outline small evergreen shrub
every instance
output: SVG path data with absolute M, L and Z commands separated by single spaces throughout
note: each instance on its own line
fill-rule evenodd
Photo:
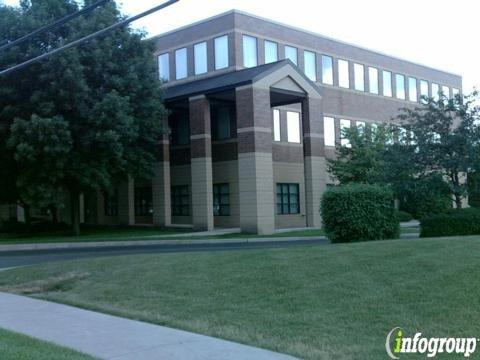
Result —
M 412 220 L 413 220 L 413 216 L 409 213 L 405 211 L 400 210 L 396 212 L 396 215 L 399 221 L 402 222 L 408 222 Z
M 398 238 L 400 230 L 399 223 L 394 206 L 394 198 L 392 193 L 389 188 L 375 185 L 355 184 L 350 184 L 331 188 L 324 193 L 321 203 L 321 212 L 323 219 L 323 226 L 326 234 L 332 242 L 348 242 L 385 239 Z
M 466 209 L 454 209 L 442 214 L 436 214 L 427 216 L 421 219 L 421 237 L 436 237 L 462 235 L 480 235 L 480 209 L 474 208 L 468 208 Z

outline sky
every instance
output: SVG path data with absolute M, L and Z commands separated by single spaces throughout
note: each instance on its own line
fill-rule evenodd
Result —
M 476 0 L 360 0 L 298 0 L 292 1 L 270 0 L 181 0 L 170 7 L 136 22 L 134 26 L 146 30 L 150 37 L 232 9 L 242 10 L 260 16 L 384 53 L 457 74 L 463 76 L 463 89 L 466 94 L 475 87 L 480 88 L 480 48 L 478 44 L 480 1 Z M 129 15 L 134 15 L 163 2 L 165 0 L 116 0 L 123 12 Z M 19 0 L 5 0 L 6 4 L 15 5 Z

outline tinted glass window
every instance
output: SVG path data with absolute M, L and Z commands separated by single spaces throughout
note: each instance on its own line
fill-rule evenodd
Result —
M 160 55 L 158 57 L 159 79 L 165 82 L 167 82 L 170 80 L 170 76 L 169 71 L 170 73 L 169 60 L 169 55 L 170 54 L 167 53 Z
M 440 89 L 438 84 L 434 83 L 432 83 L 431 96 L 433 98 L 436 100 L 440 99 L 439 98 L 439 93 Z
M 296 65 L 298 65 L 298 53 L 297 48 L 289 46 L 285 46 L 285 58 L 290 60 Z
M 360 64 L 355 63 L 354 66 L 354 82 L 355 90 L 362 91 L 364 91 L 364 83 L 365 85 L 364 76 L 364 66 Z
M 449 87 L 447 86 L 442 86 L 442 95 L 446 98 L 450 98 L 450 94 Z
M 423 97 L 429 97 L 428 81 L 422 80 L 420 82 L 420 95 Z
M 334 118 L 330 117 L 324 117 L 324 138 L 325 146 L 335 146 L 335 127 Z
M 287 132 L 288 130 L 287 136 L 288 142 L 295 143 L 299 143 L 301 142 L 300 131 L 300 114 L 297 112 L 287 112 Z
M 330 85 L 333 85 L 333 61 L 332 57 L 328 56 L 322 55 L 322 83 Z
M 316 56 L 314 52 L 306 51 L 304 51 L 304 61 L 305 73 L 308 78 L 313 81 L 316 81 Z
M 228 37 L 227 35 L 214 39 L 215 55 L 215 69 L 217 70 L 221 69 L 226 68 L 229 66 L 229 56 Z
M 278 61 L 278 44 L 274 42 L 269 41 L 265 41 L 265 62 L 266 64 Z
M 172 186 L 171 189 L 171 212 L 173 216 L 189 216 L 190 212 L 189 210 L 190 208 L 190 201 L 189 190 L 188 186 Z
M 215 139 L 219 140 L 226 139 L 231 137 L 230 127 L 231 115 L 230 107 L 226 106 L 222 106 L 215 109 L 214 113 Z
M 351 127 L 351 122 L 350 120 L 342 119 L 340 120 L 341 138 L 341 145 L 344 146 L 350 146 L 350 141 L 344 137 L 344 133 L 343 135 L 344 129 L 347 129 Z
M 277 214 L 296 214 L 300 212 L 299 195 L 299 184 L 277 184 Z
M 206 41 L 198 44 L 197 43 L 194 47 L 194 60 L 195 74 L 197 75 L 202 74 L 207 72 L 207 45 Z
M 409 94 L 409 100 L 415 102 L 417 101 L 417 79 L 415 78 L 410 77 L 408 78 Z
M 175 54 L 176 77 L 177 80 L 182 79 L 187 77 L 187 51 L 186 47 L 181 49 L 177 50 L 176 49 Z
M 273 125 L 274 141 L 281 141 L 281 136 L 280 117 L 280 111 L 277 109 L 276 108 L 273 112 Z
M 383 79 L 383 95 L 385 96 L 392 97 L 392 76 L 391 72 L 387 71 L 383 71 L 382 73 Z
M 345 88 L 349 88 L 349 65 L 348 61 L 339 59 L 338 62 L 338 70 L 339 82 L 339 86 Z
M 249 67 L 253 67 L 257 66 L 257 39 L 254 37 L 244 35 L 243 38 L 243 58 L 244 66 L 248 68 Z
M 369 92 L 373 94 L 379 94 L 378 81 L 378 71 L 377 69 L 373 67 L 369 67 Z
M 230 190 L 228 182 L 227 184 L 213 184 L 213 204 L 214 216 L 230 216 Z
M 405 78 L 403 75 L 397 74 L 396 75 L 396 98 L 401 99 L 405 99 Z

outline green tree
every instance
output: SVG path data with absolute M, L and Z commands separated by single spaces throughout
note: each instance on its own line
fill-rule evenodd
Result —
M 406 131 L 413 135 L 416 156 L 415 160 L 422 168 L 424 174 L 434 171 L 441 173 L 448 186 L 457 208 L 461 208 L 462 200 L 468 193 L 467 177 L 478 172 L 480 161 L 480 108 L 475 105 L 479 99 L 478 92 L 474 91 L 471 95 L 465 96 L 458 95 L 451 99 L 441 96 L 439 100 L 424 98 L 425 103 L 413 109 L 404 108 L 398 117 Z
M 19 196 L 23 201 L 35 206 L 58 205 L 62 198 L 60 192 L 69 193 L 72 207 L 72 221 L 75 233 L 79 233 L 78 199 L 80 194 L 92 191 L 111 189 L 113 184 L 125 178 L 129 174 L 140 179 L 151 176 L 158 141 L 162 133 L 166 115 L 156 74 L 156 66 L 153 55 L 153 43 L 144 39 L 144 34 L 125 27 L 79 47 L 73 48 L 1 79 L 0 88 L 0 123 L 6 124 L 9 140 L 10 155 L 19 171 L 16 180 Z M 70 22 L 54 32 L 38 36 L 29 42 L 0 55 L 0 68 L 21 62 L 119 21 L 122 17 L 113 1 L 89 15 Z M 78 3 L 73 0 L 22 0 L 19 9 L 0 8 L 0 30 L 5 30 L 7 39 L 13 39 L 78 9 Z M 8 13 L 15 21 L 4 18 Z
M 391 141 L 395 134 L 395 130 L 392 126 L 381 125 L 375 129 L 371 127 L 363 128 L 354 127 L 350 128 L 346 128 L 342 130 L 342 136 L 348 143 L 344 145 L 339 144 L 336 148 L 336 159 L 328 160 L 328 168 L 331 175 L 342 184 L 355 183 L 372 184 L 385 183 L 385 167 L 387 166 L 384 157 Z

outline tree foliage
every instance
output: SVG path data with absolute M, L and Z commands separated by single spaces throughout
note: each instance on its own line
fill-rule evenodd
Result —
M 461 207 L 461 201 L 468 191 L 467 176 L 473 179 L 480 169 L 480 147 L 479 109 L 475 104 L 478 99 L 478 92 L 465 96 L 457 96 L 451 100 L 441 96 L 439 100 L 424 98 L 422 104 L 413 109 L 409 108 L 402 109 L 394 125 L 381 125 L 374 134 L 370 127 L 365 130 L 354 127 L 350 129 L 344 129 L 342 135 L 350 145 L 337 147 L 337 159 L 329 161 L 329 171 L 341 184 L 356 183 L 389 185 L 394 191 L 403 209 L 418 218 L 430 212 L 435 213 L 440 212 L 448 208 L 452 198 L 456 201 L 457 207 Z
M 10 158 L 19 170 L 16 184 L 21 200 L 32 205 L 59 204 L 59 191 L 68 191 L 73 199 L 91 190 L 107 190 L 116 182 L 130 174 L 135 177 L 146 178 L 151 175 L 156 149 L 166 115 L 156 75 L 156 66 L 153 55 L 153 43 L 144 39 L 144 34 L 126 27 L 91 41 L 84 45 L 70 49 L 1 79 L 0 88 L 0 123 L 4 124 L 4 137 L 9 137 Z M 74 20 L 51 33 L 39 35 L 27 43 L 0 54 L 0 69 L 24 61 L 117 22 L 123 18 L 113 1 L 86 16 Z M 78 3 L 73 0 L 23 0 L 18 8 L 0 7 L 0 33 L 8 39 L 14 39 L 78 9 Z
M 414 109 L 404 108 L 398 118 L 402 123 L 404 128 L 411 133 L 415 141 L 415 148 L 417 153 L 416 160 L 422 167 L 424 172 L 433 171 L 438 171 L 442 173 L 458 208 L 460 208 L 462 200 L 468 193 L 468 187 L 466 179 L 468 175 L 476 173 L 480 167 L 480 108 L 475 105 L 478 100 L 478 92 L 474 91 L 471 95 L 465 96 L 458 95 L 451 99 L 441 96 L 439 100 L 424 98 L 425 104 Z

